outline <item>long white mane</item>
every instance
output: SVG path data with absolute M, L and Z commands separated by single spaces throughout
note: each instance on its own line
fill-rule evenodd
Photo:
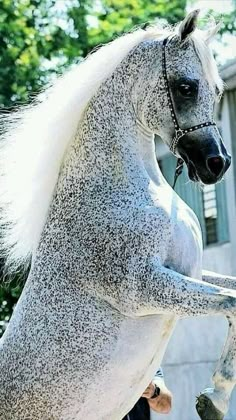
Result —
M 0 181 L 0 204 L 2 231 L 2 249 L 10 267 L 13 271 L 20 265 L 27 263 L 37 246 L 46 218 L 63 159 L 69 144 L 75 136 L 86 106 L 99 87 L 109 76 L 132 49 L 144 40 L 164 37 L 171 32 L 152 27 L 147 30 L 140 29 L 125 35 L 102 47 L 77 66 L 58 79 L 54 85 L 38 97 L 35 103 L 6 118 L 1 118 L 7 127 L 7 132 L 1 140 L 0 159 L 1 176 Z M 218 74 L 213 60 L 209 56 L 209 50 L 199 35 L 193 37 L 199 55 L 209 79 L 219 83 Z

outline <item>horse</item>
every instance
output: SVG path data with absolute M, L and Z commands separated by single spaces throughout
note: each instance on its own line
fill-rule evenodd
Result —
M 0 418 L 6 420 L 26 419 L 39 420 L 119 420 L 130 410 L 152 378 L 163 357 L 170 337 L 180 317 L 222 314 L 229 320 L 229 331 L 224 350 L 213 377 L 214 388 L 203 391 L 196 406 L 201 419 L 223 419 L 236 379 L 236 337 L 235 333 L 236 279 L 202 270 L 202 235 L 197 217 L 172 189 L 162 175 L 155 154 L 154 135 L 159 135 L 175 155 L 186 163 L 191 181 L 207 184 L 219 182 L 230 165 L 230 159 L 213 119 L 214 104 L 223 87 L 209 44 L 218 29 L 217 25 L 204 31 L 197 28 L 198 9 L 187 15 L 177 27 L 161 29 L 154 25 L 134 30 L 103 46 L 61 77 L 32 104 L 8 118 L 10 126 L 2 138 L 1 160 L 1 200 L 3 235 L 3 253 L 7 259 L 6 270 L 11 271 L 31 263 L 29 276 L 0 344 Z

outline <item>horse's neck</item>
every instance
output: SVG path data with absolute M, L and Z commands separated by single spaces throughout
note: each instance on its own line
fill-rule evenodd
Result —
M 129 189 L 137 190 L 145 184 L 146 186 L 151 179 L 157 185 L 165 182 L 156 160 L 154 138 L 153 134 L 144 128 L 142 124 L 137 120 L 131 100 L 131 94 L 128 87 L 125 89 L 123 84 L 119 83 L 119 77 L 114 80 L 111 78 L 102 86 L 97 94 L 92 100 L 89 105 L 79 128 L 78 133 L 71 148 L 67 159 L 68 165 L 72 170 L 68 172 L 75 174 L 77 169 L 78 177 L 85 179 L 90 185 L 102 183 L 112 188 Z
M 165 179 L 162 174 L 157 161 L 156 154 L 154 138 L 154 135 L 149 131 L 138 121 L 137 127 L 138 129 L 138 141 L 140 153 L 142 157 L 143 163 L 146 171 L 151 181 L 153 181 L 157 185 L 168 185 Z

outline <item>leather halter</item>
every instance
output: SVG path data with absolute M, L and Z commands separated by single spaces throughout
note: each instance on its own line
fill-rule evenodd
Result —
M 164 39 L 162 49 L 162 71 L 164 80 L 164 84 L 167 96 L 168 101 L 168 105 L 170 110 L 175 129 L 175 133 L 171 143 L 169 147 L 171 152 L 175 155 L 177 145 L 180 139 L 187 133 L 195 131 L 204 127 L 216 126 L 216 122 L 212 121 L 205 122 L 185 129 L 180 127 L 175 111 L 171 94 L 171 91 L 168 79 L 167 71 L 166 66 L 166 47 L 169 37 Z M 174 188 L 178 177 L 182 172 L 184 163 L 182 159 L 178 157 L 177 163 L 173 188 Z
M 167 38 L 165 38 L 163 42 L 162 55 L 162 69 L 164 81 L 164 84 L 168 100 L 168 104 L 170 109 L 173 122 L 174 123 L 175 133 L 170 146 L 170 149 L 173 154 L 175 154 L 176 148 L 181 137 L 190 132 L 195 131 L 204 127 L 212 126 L 216 126 L 216 123 L 213 121 L 205 122 L 185 129 L 181 128 L 178 122 L 175 111 L 171 95 L 171 92 L 168 79 L 166 67 L 166 48 L 165 48 L 168 40 L 168 36 Z

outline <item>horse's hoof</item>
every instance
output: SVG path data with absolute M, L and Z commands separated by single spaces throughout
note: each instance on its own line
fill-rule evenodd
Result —
M 223 420 L 224 418 L 224 414 L 216 408 L 210 398 L 203 394 L 202 394 L 197 397 L 196 409 L 201 420 Z

